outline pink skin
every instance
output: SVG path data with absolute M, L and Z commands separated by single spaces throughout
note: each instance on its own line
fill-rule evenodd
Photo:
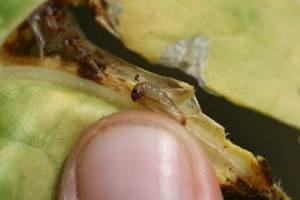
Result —
M 196 199 L 215 200 L 223 199 L 220 190 L 218 183 L 211 164 L 207 156 L 199 144 L 187 130 L 180 124 L 174 120 L 150 111 L 139 111 L 125 111 L 111 115 L 100 120 L 87 130 L 80 139 L 71 153 L 66 164 L 62 177 L 58 199 L 65 200 L 139 200 L 192 200 Z

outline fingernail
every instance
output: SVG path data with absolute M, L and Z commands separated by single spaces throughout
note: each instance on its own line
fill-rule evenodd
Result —
M 218 195 L 213 191 L 208 191 L 207 184 L 213 184 L 213 187 L 219 188 L 212 168 L 205 154 L 199 146 L 189 135 L 185 128 L 175 121 L 166 117 L 147 111 L 127 111 L 122 113 L 116 114 L 101 120 L 86 132 L 77 145 L 71 156 L 72 161 L 68 161 L 67 172 L 63 176 L 63 182 L 69 183 L 69 189 L 62 189 L 65 196 L 69 192 L 76 194 L 76 199 L 85 200 L 155 200 L 182 200 L 205 199 L 220 199 Z M 73 190 L 70 190 L 70 182 L 72 186 Z

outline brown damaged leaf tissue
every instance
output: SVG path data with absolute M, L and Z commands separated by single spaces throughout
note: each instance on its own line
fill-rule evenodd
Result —
M 0 112 L 8 114 L 0 119 L 0 159 L 3 164 L 0 171 L 0 189 L 0 199 L 56 199 L 58 183 L 64 162 L 74 143 L 81 133 L 90 125 L 98 119 L 111 113 L 130 108 L 143 109 L 155 111 L 174 119 L 184 125 L 203 147 L 209 156 L 217 176 L 223 195 L 225 199 L 249 199 L 284 200 L 289 198 L 274 181 L 271 168 L 262 156 L 256 156 L 229 141 L 223 127 L 203 113 L 194 94 L 193 86 L 175 79 L 154 74 L 146 71 L 117 58 L 88 41 L 84 36 L 70 10 L 67 2 L 53 0 L 39 5 L 29 16 L 8 35 L 1 48 L 0 63 L 0 102 Z M 39 176 L 47 177 L 42 185 L 34 179 Z M 64 118 L 62 127 L 57 125 L 60 118 Z M 83 5 L 84 1 L 74 1 L 76 5 Z M 46 135 L 51 132 L 51 137 Z M 20 111 L 15 113 L 16 108 Z

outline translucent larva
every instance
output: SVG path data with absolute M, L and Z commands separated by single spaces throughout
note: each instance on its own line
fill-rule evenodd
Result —
M 131 97 L 133 101 L 137 101 L 147 106 L 147 107 L 156 108 L 159 112 L 160 108 L 161 108 L 171 114 L 170 115 L 170 116 L 174 116 L 175 114 L 176 121 L 177 119 L 180 123 L 185 124 L 185 119 L 182 113 L 175 104 L 172 99 L 168 96 L 166 92 L 162 91 L 159 87 L 151 83 L 147 82 L 141 82 L 136 84 L 132 90 L 131 95 Z

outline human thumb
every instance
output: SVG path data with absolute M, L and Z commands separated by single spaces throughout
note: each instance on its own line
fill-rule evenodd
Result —
M 58 199 L 65 200 L 164 200 L 192 200 L 196 199 L 213 200 L 218 200 L 222 198 L 218 183 L 211 164 L 207 156 L 200 145 L 186 129 L 180 124 L 174 120 L 150 111 L 139 111 L 125 111 L 111 115 L 100 120 L 87 130 L 79 140 L 69 157 L 64 170 L 62 177 Z

